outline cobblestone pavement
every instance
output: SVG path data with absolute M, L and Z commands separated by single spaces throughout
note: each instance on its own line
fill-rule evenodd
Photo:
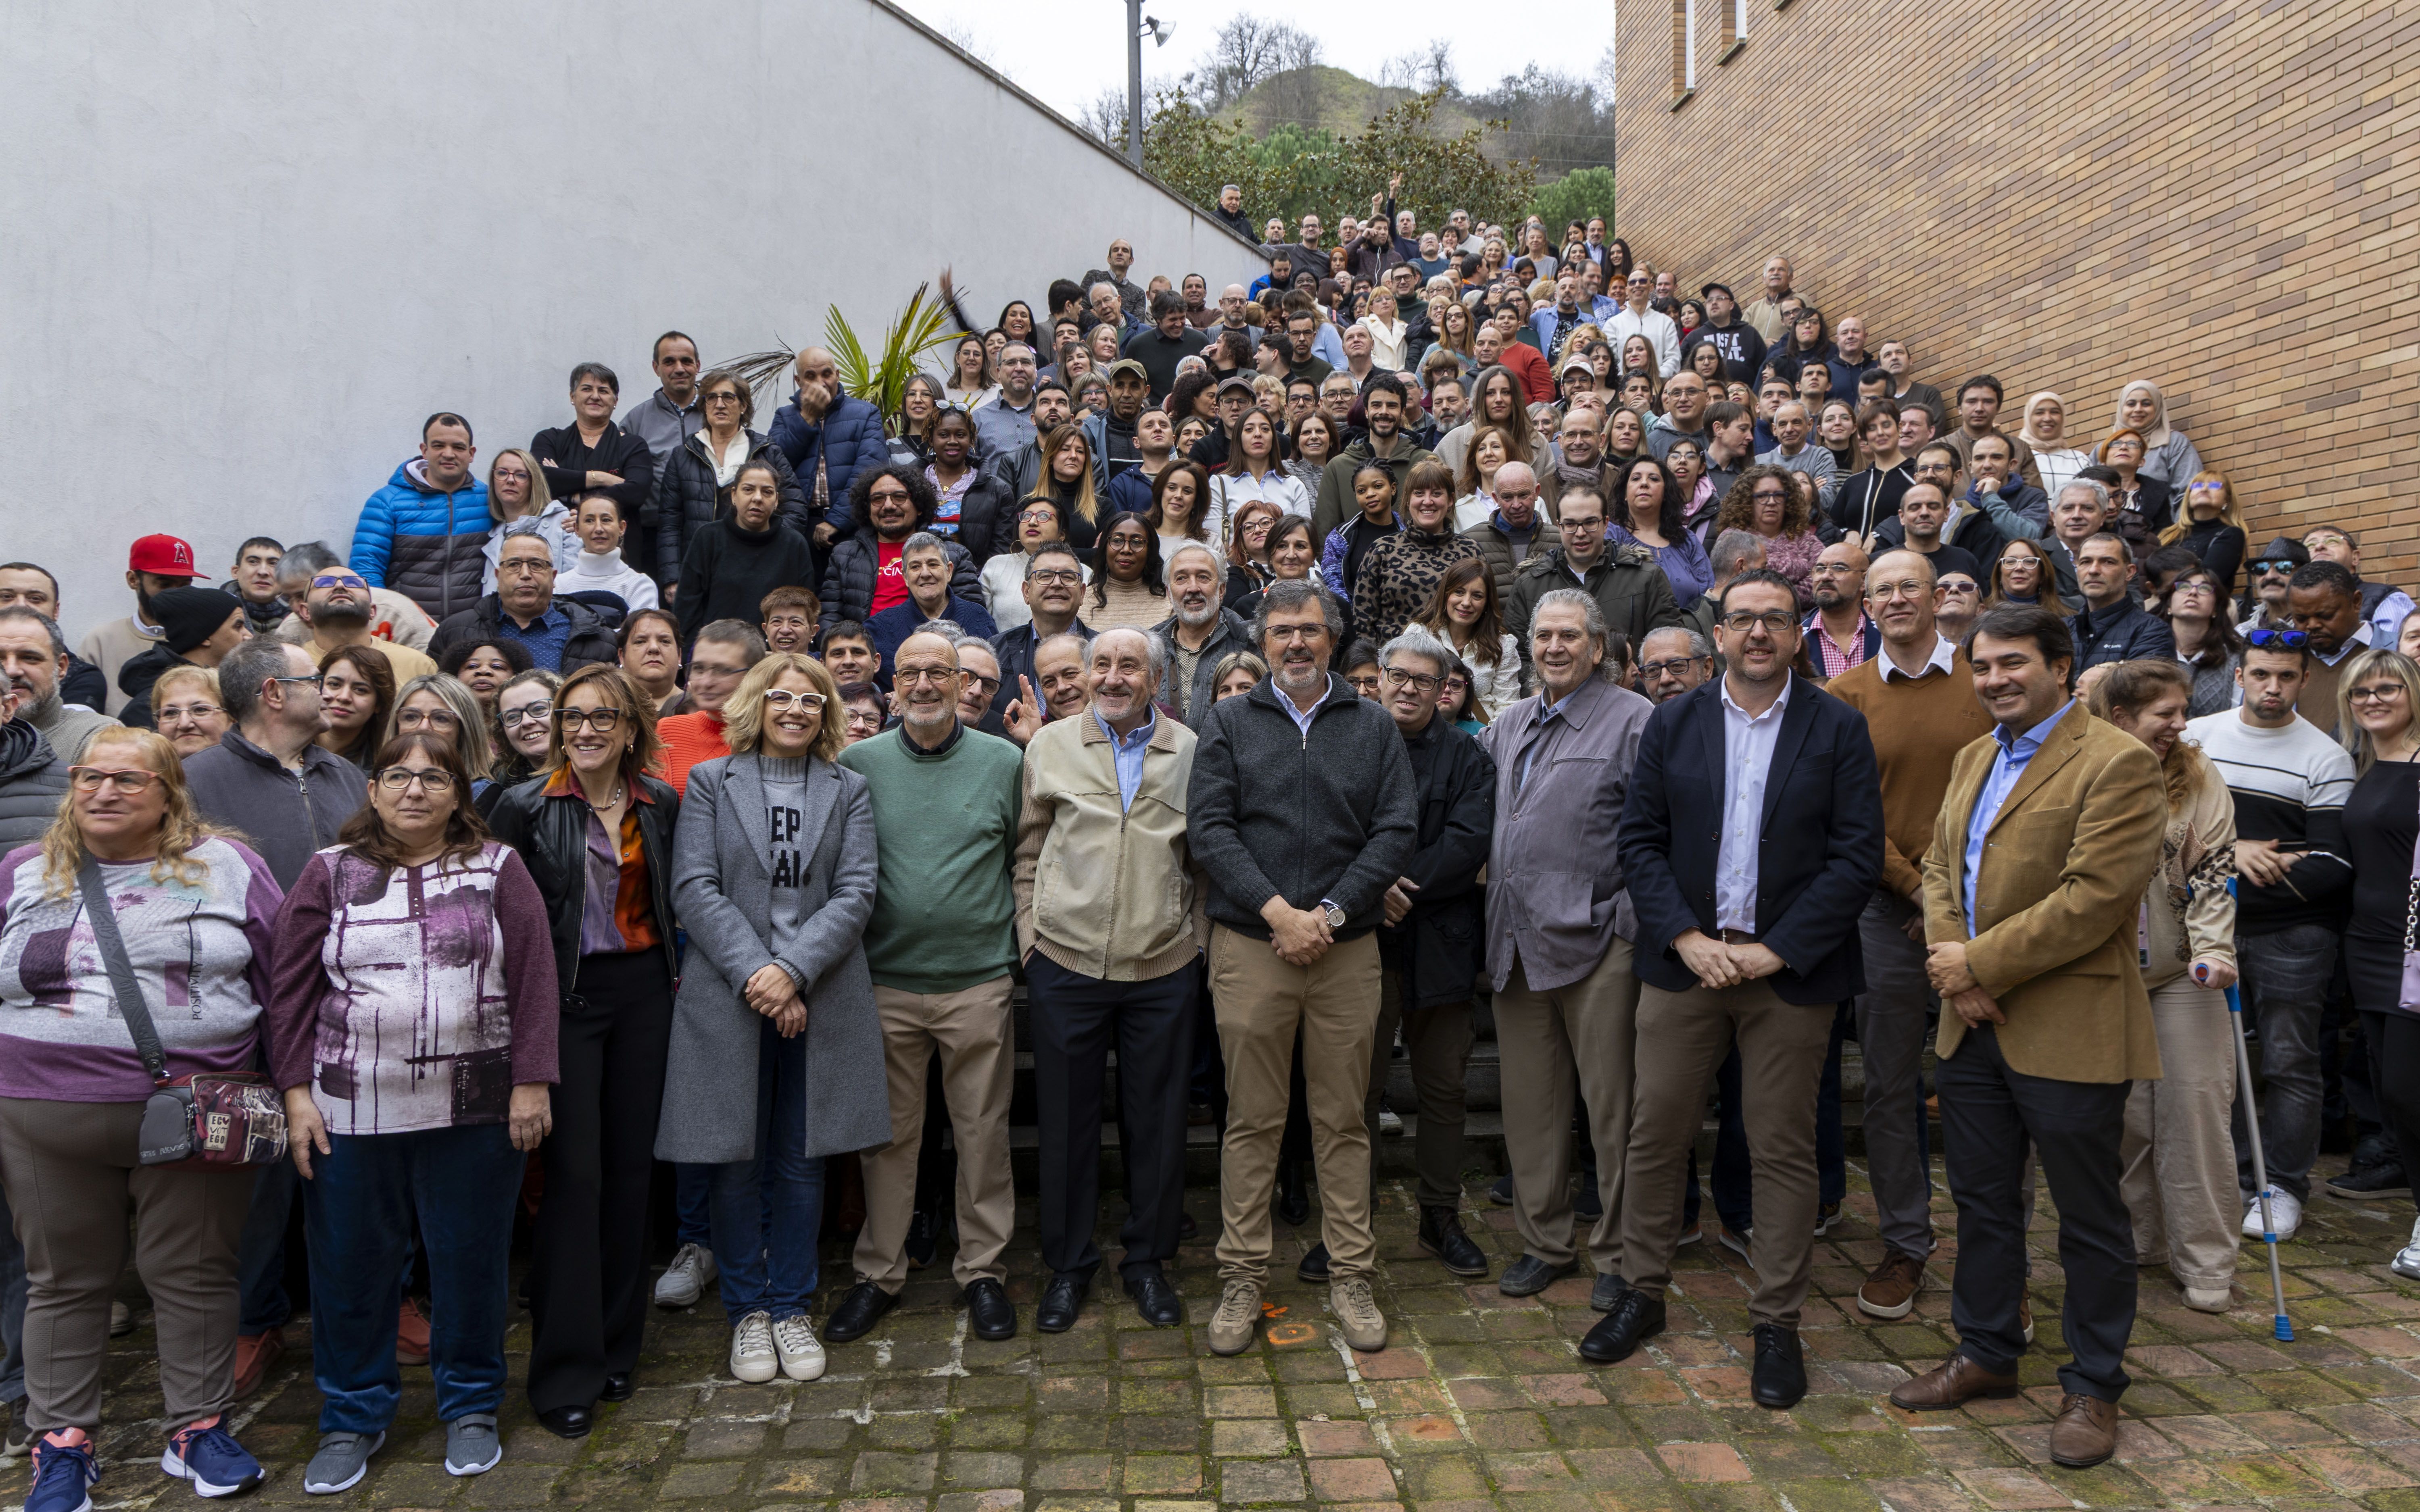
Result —
M 448 1479 L 426 1370 L 407 1370 L 402 1421 L 361 1488 L 323 1502 L 337 1506 L 828 1506 L 845 1512 L 1206 1512 L 1213 1504 L 1364 1506 L 1941 1512 L 2189 1505 L 2420 1512 L 2420 1286 L 2394 1278 L 2385 1265 L 2412 1220 L 2410 1204 L 2314 1201 L 2301 1237 L 2285 1248 L 2296 1343 L 2273 1343 L 2259 1246 L 2242 1254 L 2241 1305 L 2223 1319 L 2184 1310 L 2164 1268 L 2146 1268 L 2118 1458 L 2088 1473 L 2051 1467 L 2046 1443 L 2059 1359 L 2054 1219 L 2045 1198 L 2036 1232 L 2032 1295 L 2041 1339 L 2024 1363 L 2024 1396 L 1916 1420 L 1883 1405 L 1888 1386 L 1947 1352 L 1951 1240 L 1945 1198 L 1935 1211 L 1944 1238 L 1915 1316 L 1893 1325 L 1858 1322 L 1853 1293 L 1879 1251 L 1860 1176 L 1844 1223 L 1820 1243 L 1805 1327 L 1813 1393 L 1793 1412 L 1770 1413 L 1749 1403 L 1742 1263 L 1710 1241 L 1682 1250 L 1669 1333 L 1622 1367 L 1589 1368 L 1574 1349 L 1593 1319 L 1584 1276 L 1521 1302 L 1453 1281 L 1418 1252 L 1406 1186 L 1381 1189 L 1379 1294 L 1394 1327 L 1388 1350 L 1352 1356 L 1327 1319 L 1325 1289 L 1295 1281 L 1291 1264 L 1316 1233 L 1281 1227 L 1268 1341 L 1234 1359 L 1215 1358 L 1198 1342 L 1217 1290 L 1209 1243 L 1187 1244 L 1179 1272 L 1193 1326 L 1159 1331 L 1141 1324 L 1108 1272 L 1074 1332 L 1036 1335 L 1030 1201 L 1014 1257 L 1023 1334 L 1003 1344 L 968 1338 L 943 1262 L 919 1274 L 874 1340 L 833 1349 L 830 1376 L 808 1385 L 737 1386 L 722 1374 L 727 1339 L 717 1306 L 656 1316 L 635 1400 L 605 1409 L 591 1439 L 564 1443 L 537 1428 L 519 1393 L 523 1359 L 515 1354 L 503 1466 L 477 1480 Z M 147 1314 L 144 1327 L 113 1347 L 101 1505 L 177 1505 L 191 1494 L 157 1473 L 157 1381 Z M 298 1504 L 318 1410 L 300 1326 L 286 1359 L 240 1422 L 243 1441 L 273 1469 L 259 1500 Z M 1518 1254 L 1517 1237 L 1472 1180 L 1469 1223 L 1499 1268 Z M 1196 1188 L 1188 1205 L 1211 1227 L 1217 1195 Z M 23 1461 L 0 1478 L 11 1504 L 27 1483 Z M 825 1308 L 841 1278 L 828 1259 Z

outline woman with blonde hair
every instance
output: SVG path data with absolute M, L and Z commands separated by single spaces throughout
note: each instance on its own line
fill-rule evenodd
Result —
M 2234 1032 L 2222 990 L 2235 982 L 2234 803 L 2225 780 L 2194 744 L 2183 739 L 2193 679 L 2171 659 L 2118 662 L 2101 676 L 2087 698 L 2092 714 L 2144 743 L 2162 763 L 2169 816 L 2161 859 L 2140 903 L 2142 974 L 2150 1000 L 2163 1074 L 2158 1081 L 2137 1081 L 2126 1103 L 2120 1192 L 2133 1217 L 2137 1257 L 2164 1257 L 2189 1307 L 2221 1314 L 2230 1307 L 2241 1217 L 2231 1119 L 2237 1083 Z
M 1381 284 L 1371 290 L 1368 313 L 1358 322 L 1372 338 L 1372 363 L 1382 371 L 1397 371 L 1408 367 L 1408 328 L 1400 316 L 1399 302 L 1391 289 Z
M 33 1444 L 32 1506 L 90 1505 L 112 1304 L 130 1248 L 152 1303 L 167 1440 L 160 1466 L 207 1497 L 231 1496 L 259 1484 L 262 1469 L 223 1426 L 231 1403 L 239 1316 L 238 1246 L 258 1169 L 246 1164 L 199 1169 L 138 1162 L 138 1138 L 157 1079 L 240 1074 L 255 1065 L 280 887 L 257 854 L 201 820 L 172 743 L 154 732 L 112 725 L 95 732 L 70 774 L 69 794 L 40 841 L 13 849 L 0 864 L 0 1177 L 25 1256 L 24 1399 L 16 1406 Z M 275 1116 L 274 1092 L 253 1087 L 263 1119 Z M 140 1007 L 118 994 L 119 979 L 131 978 Z
M 884 1144 L 891 1129 L 880 1025 L 862 942 L 875 897 L 877 853 L 866 779 L 835 763 L 846 728 L 838 687 L 822 663 L 793 652 L 773 652 L 752 666 L 727 704 L 731 754 L 691 767 L 675 846 L 674 886 L 689 947 L 675 1005 L 656 1158 L 708 1167 L 710 1237 L 731 1339 L 728 1369 L 744 1383 L 822 1376 L 826 1356 L 812 1325 L 826 1157 Z
M 1039 440 L 1037 493 L 1045 494 L 1059 507 L 1063 539 L 1081 551 L 1089 551 L 1096 542 L 1106 514 L 1096 491 L 1090 446 L 1080 424 L 1072 423 L 1056 426 Z
M 471 801 L 485 795 L 496 760 L 489 733 L 491 717 L 463 683 L 442 672 L 412 678 L 399 687 L 380 745 L 407 734 L 427 733 L 451 745 L 471 784 Z
M 2220 473 L 2205 471 L 2195 475 L 2184 488 L 2184 509 L 2178 519 L 2158 534 L 2158 545 L 2182 545 L 2199 558 L 2203 566 L 2217 576 L 2225 592 L 2230 596 L 2247 548 L 2248 531 L 2229 481 Z
M 2156 383 L 2145 378 L 2128 381 L 2120 391 L 2113 430 L 2131 429 L 2140 434 L 2147 452 L 2141 463 L 2141 473 L 2157 480 L 2172 494 L 2206 469 L 2198 451 L 2187 437 L 2168 424 L 2164 394 Z
M 2371 1057 L 2372 1081 L 2397 1159 L 2386 1163 L 2405 1174 L 2420 1169 L 2420 1013 L 2404 991 L 2405 942 L 2420 920 L 2420 887 L 2415 887 L 2412 862 L 2420 841 L 2420 666 L 2396 651 L 2376 648 L 2352 656 L 2339 684 L 2339 730 L 2361 772 L 2343 810 L 2343 829 L 2353 882 L 2343 951 L 2346 971 Z M 2391 1270 L 2408 1279 L 2420 1279 L 2420 1224 L 2415 1224 L 2409 1242 L 2392 1259 Z M 2367 1199 L 2383 1194 L 2361 1183 L 2369 1171 L 2356 1168 L 2328 1181 L 2335 1196 Z
M 489 510 L 495 524 L 484 545 L 483 593 L 495 593 L 504 527 L 519 519 L 533 518 L 551 528 L 542 532 L 559 574 L 571 571 L 582 549 L 570 502 L 551 496 L 542 465 L 529 451 L 509 447 L 496 454 L 488 475 Z
M 164 670 L 153 685 L 150 695 L 154 729 L 172 743 L 180 760 L 215 745 L 232 726 L 224 707 L 215 669 L 180 664 Z
M 1475 329 L 1469 309 L 1455 299 L 1442 300 L 1432 321 L 1435 335 L 1433 342 L 1420 353 L 1419 370 L 1426 373 L 1431 357 L 1440 352 L 1448 353 L 1453 358 L 1463 377 L 1466 378 L 1476 372 L 1477 364 L 1472 349 Z

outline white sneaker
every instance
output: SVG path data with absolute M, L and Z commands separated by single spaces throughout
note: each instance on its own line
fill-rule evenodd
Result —
M 671 1264 L 655 1284 L 653 1295 L 656 1305 L 664 1308 L 684 1308 L 697 1304 L 706 1287 L 717 1281 L 718 1268 L 711 1253 L 704 1244 L 685 1243 L 678 1248 Z
M 1382 1105 L 1378 1117 L 1379 1132 L 1383 1137 L 1400 1137 L 1404 1134 L 1404 1127 L 1401 1117 L 1392 1110 Z
M 2284 1243 L 2292 1240 L 2298 1230 L 2303 1211 L 2302 1203 L 2290 1195 L 2272 1187 L 2268 1194 L 2269 1217 L 2274 1225 L 2277 1242 Z M 2242 1231 L 2246 1237 L 2257 1241 L 2265 1239 L 2260 1200 L 2257 1197 L 2247 1203 Z
M 729 1362 L 730 1372 L 741 1382 L 763 1383 L 772 1381 L 780 1373 L 781 1364 L 775 1344 L 772 1321 L 769 1313 L 759 1311 L 745 1315 L 734 1329 Z
M 2397 1274 L 2412 1279 L 2420 1280 L 2420 1221 L 2415 1221 L 2410 1242 L 2397 1253 L 2391 1264 L 2391 1270 Z
M 810 1381 L 824 1376 L 827 1366 L 826 1351 L 813 1330 L 811 1319 L 803 1314 L 776 1320 L 772 1325 L 772 1338 L 783 1374 L 794 1381 Z

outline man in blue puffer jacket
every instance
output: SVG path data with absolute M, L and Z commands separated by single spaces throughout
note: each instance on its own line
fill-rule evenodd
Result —
M 451 613 L 474 607 L 483 595 L 484 545 L 494 525 L 486 486 L 471 471 L 475 454 L 470 424 L 459 415 L 441 411 L 425 422 L 420 455 L 397 467 L 388 483 L 366 501 L 356 524 L 349 563 L 371 586 L 388 588 L 407 595 L 441 625 Z
M 788 459 L 802 492 L 809 498 L 814 543 L 827 550 L 834 540 L 850 536 L 857 527 L 849 509 L 849 488 L 860 467 L 888 462 L 889 451 L 882 416 L 872 403 L 847 396 L 842 390 L 833 356 L 823 347 L 812 347 L 800 350 L 794 364 L 798 384 L 792 402 L 782 407 L 773 419 L 769 438 Z M 818 464 L 824 469 L 823 509 L 816 509 Z

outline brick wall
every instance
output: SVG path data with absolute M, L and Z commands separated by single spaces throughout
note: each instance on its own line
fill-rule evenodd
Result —
M 2278 530 L 2330 517 L 2362 530 L 2366 574 L 2420 581 L 2420 43 L 2391 0 L 2215 0 L 2159 6 L 2130 0 L 1748 0 L 1744 40 L 1726 60 L 1724 0 L 1695 0 L 1696 91 L 1675 108 L 1680 0 L 1627 0 L 1617 12 L 1620 236 L 1690 288 L 1717 277 L 1752 301 L 1768 252 L 1792 255 L 1798 284 L 1830 316 L 1865 316 L 1872 345 L 1894 334 L 1913 342 L 1916 375 L 1949 393 L 1960 377 L 1989 370 L 2006 384 L 2012 429 L 2024 395 L 2047 388 L 2065 396 L 2071 440 L 2105 433 L 2124 380 L 2151 378 L 2168 393 L 2171 419 L 2230 480 L 2252 517 L 2255 549 Z

